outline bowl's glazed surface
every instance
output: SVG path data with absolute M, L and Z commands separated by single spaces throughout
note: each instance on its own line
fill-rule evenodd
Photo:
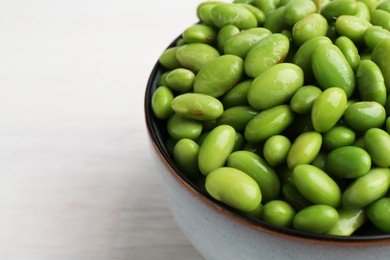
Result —
M 370 226 L 361 232 L 349 237 L 340 237 L 318 234 L 311 234 L 289 229 L 275 227 L 262 221 L 244 216 L 214 200 L 189 181 L 175 164 L 165 146 L 167 136 L 165 124 L 154 116 L 151 107 L 151 99 L 153 91 L 158 87 L 158 80 L 164 70 L 157 62 L 150 76 L 145 93 L 145 118 L 155 165 L 172 212 L 179 226 L 198 251 L 208 259 L 336 259 L 340 258 L 347 259 L 386 259 L 390 257 L 390 235 L 382 234 L 370 234 Z M 170 45 L 171 47 L 176 43 L 177 39 Z

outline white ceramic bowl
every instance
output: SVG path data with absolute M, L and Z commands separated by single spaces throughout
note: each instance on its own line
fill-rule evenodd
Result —
M 199 252 L 207 259 L 239 260 L 248 259 L 341 259 L 345 260 L 350 259 L 390 259 L 390 235 L 370 235 L 365 233 L 348 237 L 339 237 L 305 233 L 294 230 L 275 227 L 256 219 L 252 219 L 235 212 L 210 197 L 189 181 L 180 171 L 165 148 L 166 128 L 162 122 L 154 117 L 151 107 L 151 96 L 157 86 L 159 77 L 165 70 L 157 63 L 150 76 L 145 94 L 145 117 L 157 173 L 158 173 L 169 204 L 172 212 L 180 228 Z M 171 45 L 175 45 L 176 39 Z

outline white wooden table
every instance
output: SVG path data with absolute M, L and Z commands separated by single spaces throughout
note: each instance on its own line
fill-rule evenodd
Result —
M 161 53 L 169 43 L 187 27 L 196 21 L 195 8 L 202 1 L 160 0 L 139 1 L 127 0 L 36 0 L 0 0 L 0 259 L 202 259 L 178 228 L 168 208 L 151 161 L 143 115 L 144 90 L 150 71 Z

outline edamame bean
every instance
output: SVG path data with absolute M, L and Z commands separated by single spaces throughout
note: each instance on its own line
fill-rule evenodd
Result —
M 173 150 L 173 155 L 175 162 L 180 168 L 183 172 L 185 176 L 189 178 L 192 181 L 196 180 L 200 175 L 198 167 L 198 163 L 199 145 L 194 141 L 190 139 L 184 138 L 176 143 Z
M 227 25 L 234 25 L 241 30 L 242 29 L 248 29 L 257 27 L 258 23 L 256 17 L 246 8 L 237 4 L 229 3 L 225 3 L 214 6 L 211 10 L 211 19 L 216 27 L 221 28 Z
M 197 7 L 196 12 L 197 16 L 201 22 L 207 25 L 214 25 L 214 24 L 211 17 L 211 11 L 213 8 L 215 6 L 224 3 L 220 1 L 205 1 L 207 2 L 200 3 Z
M 385 105 L 387 96 L 387 92 L 382 73 L 380 69 L 373 61 L 369 60 L 362 60 L 360 64 L 356 73 L 356 77 L 357 89 L 361 100 L 366 101 L 374 101 L 382 105 Z
M 372 101 L 360 101 L 349 105 L 346 109 L 344 113 L 344 118 L 350 127 L 355 130 L 360 131 L 365 131 L 371 128 L 380 127 L 385 123 L 386 117 L 386 112 L 383 106 L 376 102 Z
M 359 147 L 353 146 L 344 146 L 333 150 L 329 153 L 325 163 L 326 172 L 336 177 L 341 178 L 357 178 L 365 174 L 370 170 L 371 166 L 371 159 L 369 154 L 363 149 Z
M 304 78 L 302 69 L 298 66 L 292 63 L 280 63 L 269 68 L 254 79 L 248 91 L 248 101 L 251 106 L 258 110 L 262 110 L 274 107 L 283 104 L 289 100 L 293 95 L 303 84 Z
M 335 208 L 338 207 L 341 201 L 341 190 L 337 184 L 328 174 L 316 167 L 308 164 L 300 164 L 293 169 L 293 182 L 296 187 L 301 194 L 310 201 L 315 204 L 324 204 Z
M 218 50 L 223 53 L 226 42 L 226 41 L 235 35 L 240 33 L 240 31 L 236 26 L 232 25 L 226 25 L 219 30 L 217 37 L 217 42 Z
M 176 52 L 179 47 L 173 47 L 166 49 L 160 56 L 159 61 L 162 66 L 168 69 L 175 69 L 180 67 L 180 64 L 176 57 Z
M 376 45 L 372 52 L 371 59 L 372 61 L 376 63 L 381 70 L 383 76 L 385 81 L 386 88 L 388 93 L 390 93 L 390 39 L 384 39 Z
M 195 74 L 191 71 L 187 69 L 182 68 L 178 68 L 169 72 L 166 77 L 166 83 L 169 88 L 175 91 L 182 93 L 190 91 L 193 87 L 194 80 L 195 78 Z
M 317 36 L 307 41 L 300 46 L 295 54 L 293 58 L 293 63 L 299 66 L 303 70 L 305 77 L 305 83 L 307 84 L 311 82 L 314 77 L 313 74 L 312 66 L 311 62 L 313 53 L 315 49 L 319 46 L 323 44 L 332 44 L 332 42 L 328 37 L 322 36 Z
M 356 70 L 360 63 L 360 58 L 358 49 L 354 43 L 351 39 L 345 36 L 341 36 L 336 39 L 335 44 L 340 50 L 343 54 L 353 71 L 357 71 Z
M 269 138 L 268 138 L 264 144 L 263 150 L 263 154 L 265 159 L 270 165 L 274 167 L 286 163 L 288 153 L 291 147 L 291 141 L 286 137 L 282 135 L 275 135 Z
M 307 16 L 295 23 L 292 30 L 292 34 L 294 42 L 299 46 L 309 40 L 318 36 L 326 36 L 328 29 L 328 24 L 326 19 L 321 15 L 317 13 L 312 14 Z M 310 0 L 308 0 L 308 2 L 313 2 Z
M 364 209 L 356 209 L 346 210 L 342 208 L 338 208 L 337 211 L 339 216 L 339 220 L 337 222 L 331 229 L 326 232 L 326 234 L 338 236 L 350 236 L 365 223 L 367 218 Z
M 262 211 L 262 220 L 263 220 L 268 223 L 278 226 L 283 227 L 290 227 L 294 218 L 295 214 L 295 210 L 291 205 L 286 202 L 282 200 L 272 200 L 265 204 Z
M 244 212 L 249 212 L 255 210 L 261 202 L 262 197 L 260 189 L 256 182 L 248 175 L 240 170 L 228 167 L 221 167 L 212 171 L 206 176 L 205 185 L 207 191 L 211 197 L 228 205 L 233 208 L 237 209 Z
M 388 221 L 390 218 L 390 198 L 386 197 L 379 199 L 367 207 L 367 215 L 371 222 L 381 231 L 389 233 L 390 231 L 390 222 Z
M 292 26 L 305 17 L 315 13 L 317 11 L 317 7 L 313 1 L 309 0 L 291 0 L 285 5 L 286 7 L 283 14 L 283 19 L 288 25 Z
M 390 184 L 390 168 L 372 168 L 369 172 L 362 176 L 354 180 L 346 189 L 342 195 L 342 205 L 344 209 L 360 209 L 365 207 L 371 203 L 383 197 L 387 192 L 389 188 Z
M 317 156 L 320 150 L 322 143 L 322 137 L 320 133 L 314 132 L 304 132 L 297 137 L 292 144 L 292 145 L 287 156 L 287 164 L 290 169 L 292 169 L 296 166 L 300 164 L 308 164 L 312 162 Z
M 171 103 L 174 98 L 172 91 L 168 88 L 164 86 L 159 86 L 154 92 L 152 96 L 152 99 L 151 104 L 153 112 L 156 117 L 160 119 L 168 119 L 173 113 L 172 106 L 171 108 Z
M 353 15 L 357 13 L 358 9 L 358 7 L 355 0 L 332 0 L 334 1 L 330 1 L 322 7 L 321 12 L 322 15 L 328 20 L 337 19 L 339 16 L 344 15 Z
M 250 4 L 246 4 L 243 3 L 239 4 L 239 5 L 244 7 L 250 11 L 256 18 L 258 25 L 258 26 L 263 25 L 266 19 L 264 12 L 258 8 Z
M 240 170 L 244 172 L 253 178 L 259 186 L 262 193 L 262 201 L 265 202 L 275 199 L 279 196 L 280 190 L 280 182 L 278 177 L 275 172 L 265 161 L 265 160 L 258 155 L 252 152 L 246 151 L 237 151 L 230 154 L 227 160 L 227 166 L 235 168 Z
M 286 6 L 280 6 L 273 11 L 268 14 L 267 13 L 267 18 L 264 24 L 264 28 L 270 29 L 269 30 L 273 33 L 280 33 L 284 30 L 289 28 L 290 27 L 283 19 L 283 15 L 286 8 Z M 264 0 L 266 1 L 268 0 Z
M 325 233 L 333 227 L 337 222 L 339 218 L 338 213 L 334 208 L 327 205 L 316 204 L 305 208 L 297 212 L 293 220 L 293 227 L 298 230 L 313 233 Z
M 383 10 L 389 12 L 390 12 L 390 2 L 389 0 L 385 0 L 383 1 L 379 4 L 378 5 L 376 8 L 377 9 Z
M 233 55 L 226 54 L 228 55 L 223 55 L 211 61 L 205 65 L 203 67 L 198 73 L 195 78 L 194 83 L 194 92 L 206 94 L 215 97 L 219 97 L 226 93 L 229 89 L 233 87 L 241 78 L 244 72 L 243 67 L 243 61 L 240 57 Z
M 176 55 L 177 59 L 183 67 L 187 68 L 195 72 L 197 72 L 206 65 L 206 64 L 220 56 L 219 52 L 213 47 L 207 44 L 201 43 L 193 43 L 191 44 L 187 44 L 182 46 L 177 49 Z
M 292 123 L 294 118 L 294 114 L 291 109 L 288 105 L 281 105 L 262 111 L 253 118 L 247 125 L 245 129 L 244 135 L 246 140 L 250 142 L 257 143 L 265 140 L 270 137 L 281 133 Z
M 390 116 L 389 116 L 386 121 L 386 129 L 387 133 L 389 133 L 390 135 Z
M 356 3 L 358 8 L 358 11 L 353 15 L 359 18 L 364 20 L 369 21 L 371 20 L 371 16 L 370 11 L 368 7 L 365 3 L 361 1 L 357 1 Z
M 347 105 L 347 97 L 342 88 L 329 88 L 324 91 L 314 102 L 312 107 L 311 116 L 312 121 L 314 129 L 319 132 L 326 132 L 336 125 L 336 124 L 342 116 L 344 112 Z
M 294 207 L 294 209 L 298 210 L 298 211 L 311 205 L 313 204 L 303 196 L 298 190 L 293 183 L 286 183 L 282 188 L 282 192 L 284 197 L 288 203 Z
M 332 150 L 341 147 L 348 146 L 354 144 L 356 136 L 355 132 L 351 129 L 347 127 L 343 126 L 336 126 L 332 128 L 327 132 L 323 134 L 323 143 L 324 147 L 328 150 Z
M 332 87 L 338 87 L 343 89 L 348 97 L 352 95 L 355 89 L 355 75 L 351 67 L 346 59 L 343 54 L 337 46 L 329 44 L 322 44 L 317 47 L 313 53 L 312 58 L 312 67 L 314 75 L 316 79 L 322 88 L 325 89 Z
M 289 50 L 290 42 L 288 38 L 282 34 L 276 33 L 268 36 L 262 39 L 250 49 L 246 56 L 244 65 L 246 74 L 251 77 L 255 78 L 262 73 L 276 64 L 282 62 L 287 54 Z
M 240 57 L 244 59 L 249 51 L 252 47 L 254 45 L 262 39 L 272 34 L 268 29 L 262 28 L 251 28 L 253 29 L 244 30 L 227 40 L 225 44 L 224 51 L 225 54 L 232 54 Z
M 264 12 L 268 20 L 269 15 L 280 5 L 280 0 L 254 0 L 253 3 L 253 5 L 257 7 Z
M 221 97 L 221 101 L 225 109 L 227 109 L 231 107 L 243 105 L 249 105 L 247 97 L 247 93 L 252 82 L 253 81 L 249 79 L 241 82 L 236 85 L 232 88 L 225 94 Z
M 385 11 L 385 10 L 378 9 L 371 11 L 371 22 L 373 25 L 377 25 L 382 27 L 387 30 L 390 31 L 390 12 Z
M 390 39 L 390 31 L 387 30 L 380 26 L 372 26 L 368 28 L 367 29 L 364 35 L 364 41 L 367 46 L 372 49 L 381 41 L 384 39 Z
M 339 34 L 347 37 L 352 40 L 355 44 L 360 44 L 364 42 L 364 36 L 365 32 L 372 24 L 366 20 L 362 19 L 359 18 L 353 15 L 343 15 L 339 17 L 338 18 L 335 23 L 336 29 Z
M 217 119 L 216 124 L 218 125 L 222 125 L 224 124 L 232 126 L 237 132 L 242 132 L 244 131 L 247 124 L 252 118 L 258 114 L 258 111 L 249 106 L 236 106 L 225 110 L 219 118 Z
M 369 153 L 374 164 L 380 167 L 390 167 L 390 136 L 387 132 L 382 129 L 378 128 L 370 128 L 364 135 L 363 139 L 365 148 Z
M 290 101 L 290 106 L 293 111 L 300 114 L 307 114 L 311 112 L 311 109 L 314 102 L 321 94 L 322 90 L 315 86 L 311 86 L 310 85 L 306 86 L 301 87 L 295 92 Z
M 212 44 L 216 42 L 217 37 L 217 33 L 214 28 L 211 27 L 203 24 L 195 24 L 186 29 L 182 34 L 183 39 L 188 43 L 201 43 Z
M 213 129 L 205 138 L 201 146 L 200 147 L 198 159 L 198 165 L 200 170 L 203 175 L 207 175 L 213 170 L 218 168 L 224 166 L 229 155 L 233 150 L 236 138 L 236 134 L 235 130 L 231 126 L 225 125 L 220 125 Z
M 217 99 L 211 96 L 203 94 L 195 93 L 186 93 L 177 96 L 173 99 L 171 105 L 174 112 L 186 118 L 194 119 L 199 120 L 212 120 L 216 119 L 222 115 L 224 111 L 222 103 Z
M 170 136 L 175 139 L 178 140 L 185 138 L 188 138 L 193 140 L 199 137 L 202 131 L 202 123 L 199 121 L 182 117 L 175 113 L 168 119 L 167 124 L 167 130 Z

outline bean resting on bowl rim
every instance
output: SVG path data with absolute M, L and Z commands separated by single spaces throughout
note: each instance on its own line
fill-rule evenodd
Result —
M 335 0 L 327 1 L 297 0 L 274 1 L 258 0 L 237 0 L 232 3 L 213 1 L 201 3 L 195 10 L 200 22 L 188 27 L 175 42 L 162 53 L 159 60 L 162 72 L 158 77 L 150 102 L 154 115 L 163 127 L 165 148 L 185 179 L 216 203 L 242 216 L 282 228 L 337 237 L 363 234 L 381 235 L 390 233 L 390 25 L 389 0 L 376 1 Z

